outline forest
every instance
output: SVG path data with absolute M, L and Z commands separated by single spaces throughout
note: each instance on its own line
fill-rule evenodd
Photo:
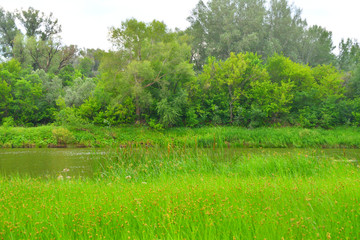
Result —
M 331 31 L 317 25 L 309 26 L 298 8 L 285 0 L 271 0 L 269 5 L 265 0 L 211 0 L 206 3 L 200 0 L 188 18 L 190 25 L 185 31 L 169 29 L 165 23 L 156 20 L 146 23 L 131 18 L 109 29 L 109 39 L 113 45 L 112 50 L 93 49 L 83 49 L 76 46 L 63 44 L 61 37 L 62 28 L 59 20 L 51 13 L 44 13 L 31 7 L 10 12 L 0 7 L 0 122 L 6 126 L 75 125 L 92 124 L 100 126 L 117 126 L 141 124 L 158 130 L 173 127 L 191 127 L 219 125 L 228 125 L 252 128 L 267 126 L 297 126 L 307 128 L 321 127 L 327 129 L 339 126 L 358 126 L 360 122 L 360 46 L 356 39 L 343 39 L 338 46 L 334 45 Z

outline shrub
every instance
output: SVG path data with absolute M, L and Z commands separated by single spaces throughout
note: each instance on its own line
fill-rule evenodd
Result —
M 74 139 L 73 135 L 68 129 L 61 127 L 60 127 L 52 130 L 53 137 L 54 137 L 57 142 L 57 144 L 67 144 L 72 143 Z

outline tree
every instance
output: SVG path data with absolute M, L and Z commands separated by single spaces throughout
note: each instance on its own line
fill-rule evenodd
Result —
M 306 21 L 301 18 L 301 10 L 293 5 L 289 5 L 287 0 L 271 0 L 270 5 L 266 19 L 267 31 L 268 35 L 266 43 L 265 56 L 272 56 L 274 53 L 283 54 L 288 57 L 294 61 L 299 61 L 300 54 L 299 51 L 301 44 L 302 39 L 304 35 L 305 29 L 307 25 Z
M 334 63 L 335 61 L 335 56 L 332 51 L 336 48 L 333 46 L 332 33 L 324 28 L 319 26 L 315 25 L 306 30 L 300 54 L 299 59 L 302 63 L 307 64 L 314 67 L 318 65 Z
M 95 80 L 90 78 L 85 79 L 79 78 L 78 78 L 74 80 L 74 84 L 65 88 L 65 102 L 67 106 L 71 107 L 73 106 L 78 107 L 88 99 L 92 94 L 96 86 Z
M 249 51 L 262 53 L 264 36 L 264 21 L 266 13 L 265 4 L 265 0 L 237 0 L 233 1 L 227 0 L 211 0 L 206 4 L 202 1 L 199 2 L 188 19 L 191 25 L 187 32 L 194 37 L 193 44 L 193 60 L 198 68 L 201 69 L 208 56 L 213 56 L 220 60 L 224 60 L 228 58 L 231 52 L 236 52 L 234 53 Z
M 240 53 L 236 55 L 232 52 L 229 58 L 224 61 L 218 61 L 214 58 L 209 58 L 209 63 L 204 66 L 204 71 L 199 77 L 206 92 L 207 91 L 212 91 L 208 95 L 209 98 L 217 99 L 217 97 L 211 94 L 222 95 L 221 99 L 228 105 L 228 118 L 230 123 L 232 123 L 234 118 L 234 107 L 236 102 L 240 102 L 241 98 L 247 98 L 247 94 L 249 90 L 251 83 L 255 81 L 262 81 L 268 78 L 268 75 L 265 69 L 262 65 L 262 62 L 257 55 L 249 53 L 244 54 Z M 216 105 L 218 106 L 223 105 L 222 103 Z
M 14 14 L 10 12 L 6 12 L 1 6 L 0 8 L 0 45 L 1 49 L 0 50 L 3 56 L 6 57 L 10 57 L 13 48 L 14 42 L 14 40 L 16 36 L 20 31 L 16 25 L 15 18 L 16 20 L 15 14 Z
M 58 19 L 54 19 L 52 12 L 47 16 L 42 12 L 31 7 L 26 10 L 17 11 L 17 17 L 25 30 L 25 35 L 28 37 L 34 37 L 38 40 L 46 41 L 57 34 L 61 32 L 61 26 L 58 22 Z
M 271 81 L 280 84 L 281 82 L 285 82 L 290 81 L 294 82 L 296 91 L 307 91 L 314 87 L 316 83 L 314 77 L 312 73 L 311 67 L 298 63 L 294 62 L 287 57 L 278 54 L 274 54 L 273 56 L 267 59 L 266 67 L 268 72 L 270 76 Z
M 0 119 L 1 119 L 8 116 L 8 112 L 9 106 L 11 102 L 12 98 L 11 93 L 11 86 L 4 80 L 0 80 Z
M 353 40 L 348 38 L 346 41 L 342 39 L 339 45 L 339 53 L 337 61 L 338 68 L 345 71 L 350 71 L 355 69 L 360 62 L 360 44 L 356 41 L 358 40 Z
M 289 113 L 292 107 L 291 105 L 294 97 L 292 90 L 294 86 L 294 83 L 290 81 L 286 82 L 282 80 L 280 84 L 271 82 L 269 79 L 266 79 L 262 81 L 255 81 L 251 83 L 251 88 L 249 92 L 248 97 L 252 99 L 252 109 L 259 108 L 264 114 L 264 118 L 268 118 L 274 120 L 272 121 L 279 119 L 280 114 Z
M 72 62 L 77 53 L 77 47 L 73 45 L 67 46 L 63 46 L 61 42 L 60 38 L 51 38 L 45 41 L 41 40 L 36 40 L 35 36 L 24 39 L 21 35 L 16 38 L 13 53 L 14 51 L 14 58 L 21 62 L 24 67 L 31 65 L 34 70 L 41 69 L 47 72 L 58 72 L 67 65 Z
M 187 38 L 180 34 L 169 31 L 164 23 L 156 21 L 146 24 L 138 21 L 133 18 L 122 23 L 121 28 L 112 28 L 110 32 L 111 40 L 118 49 L 117 53 L 107 54 L 111 58 L 116 55 L 120 55 L 120 58 L 111 60 L 111 62 L 118 61 L 120 64 L 115 69 L 110 69 L 103 74 L 113 78 L 113 85 L 116 81 L 121 88 L 120 90 L 118 86 L 116 91 L 125 99 L 129 94 L 134 99 L 137 119 L 140 122 L 142 113 L 153 114 L 158 114 L 160 119 L 164 125 L 171 125 L 179 121 L 178 117 L 173 121 L 174 117 L 164 117 L 169 112 L 180 111 L 176 103 L 182 98 L 180 93 L 184 84 L 194 76 L 191 64 L 189 64 L 190 56 L 190 48 L 186 43 Z M 155 98 L 159 104 L 155 108 L 152 104 Z M 169 106 L 173 110 L 167 111 Z M 172 116 L 179 116 L 183 114 L 176 114 Z M 163 107 L 166 102 L 167 108 Z
M 126 50 L 129 57 L 129 61 L 134 60 L 141 60 L 141 56 L 142 46 L 144 45 L 144 41 L 148 30 L 146 24 L 142 22 L 139 22 L 135 19 L 131 19 L 122 23 L 120 28 L 116 28 L 112 27 L 110 30 L 110 40 L 114 46 L 121 50 Z

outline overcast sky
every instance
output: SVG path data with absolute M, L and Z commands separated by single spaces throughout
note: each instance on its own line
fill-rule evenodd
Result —
M 59 19 L 63 31 L 61 35 L 65 44 L 75 44 L 80 47 L 110 49 L 110 44 L 107 40 L 108 28 L 112 26 L 119 27 L 122 21 L 132 17 L 142 21 L 149 22 L 154 19 L 162 21 L 172 29 L 177 28 L 184 29 L 190 25 L 186 19 L 191 13 L 191 11 L 196 5 L 199 0 L 88 0 L 59 0 L 55 1 L 51 0 L 0 0 L 0 5 L 6 10 L 11 11 L 22 8 L 26 9 L 31 6 L 47 14 L 53 12 L 54 16 Z M 289 0 L 303 10 L 303 18 L 306 18 L 309 25 L 317 24 L 333 32 L 333 39 L 336 46 L 342 38 L 354 38 L 360 40 L 360 28 L 358 25 L 360 18 L 359 10 L 360 4 L 359 0 Z

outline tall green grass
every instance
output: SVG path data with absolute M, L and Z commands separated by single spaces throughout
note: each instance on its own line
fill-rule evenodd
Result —
M 231 148 L 253 148 L 257 147 L 272 148 L 282 148 L 293 147 L 298 148 L 313 147 L 336 148 L 360 148 L 360 133 L 358 128 L 339 128 L 330 130 L 318 129 L 306 129 L 290 127 L 288 128 L 266 128 L 248 129 L 236 127 L 221 127 L 185 128 L 174 128 L 162 131 L 158 131 L 142 127 L 105 127 L 87 126 L 83 128 L 72 128 L 49 126 L 43 126 L 34 128 L 8 128 L 0 127 L 0 147 L 46 147 L 59 144 L 90 147 L 129 146 L 137 147 L 142 145 L 168 147 L 168 145 L 182 147 L 182 146 L 191 147 L 220 148 L 220 147 Z
M 16 178 L 9 180 L 1 179 L 0 218 L 0 239 L 147 239 L 304 239 L 355 239 L 360 237 L 359 204 L 360 197 L 359 184 L 359 174 L 350 171 L 321 178 L 283 177 L 246 177 L 218 175 L 193 175 L 163 178 L 155 182 L 138 182 L 106 179 L 101 181 L 67 180 L 43 180 Z
M 110 149 L 108 153 L 102 156 L 94 167 L 98 174 L 94 179 L 74 178 L 33 178 L 18 176 L 12 177 L 0 176 L 0 239 L 181 239 L 355 239 L 360 237 L 360 170 L 357 162 L 347 162 L 347 157 L 330 159 L 319 150 L 267 152 L 263 149 L 251 154 L 245 150 L 232 152 L 221 149 L 209 149 L 174 147 L 170 146 L 165 148 L 148 147 Z
M 165 148 L 156 147 L 122 148 L 108 149 L 107 153 L 103 155 L 98 155 L 97 161 L 94 161 L 94 172 L 104 177 L 115 177 L 124 178 L 130 175 L 134 181 L 146 181 L 163 177 L 192 174 L 227 175 L 236 175 L 240 177 L 273 177 L 277 176 L 288 177 L 303 177 L 326 176 L 333 173 L 337 168 L 342 166 L 350 159 L 354 161 L 353 156 L 345 156 L 342 151 L 330 157 L 325 152 L 320 149 L 282 149 L 269 151 L 266 149 L 230 149 L 224 148 L 216 149 L 176 147 L 169 146 Z M 347 162 L 356 165 L 358 162 Z

